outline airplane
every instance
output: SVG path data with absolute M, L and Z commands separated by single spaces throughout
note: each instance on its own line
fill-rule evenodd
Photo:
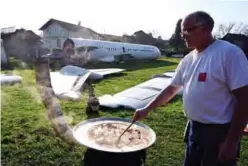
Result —
M 96 40 L 77 38 L 67 38 L 63 43 L 63 53 L 54 54 L 50 54 L 51 56 L 50 58 L 54 60 L 58 59 L 58 60 L 64 56 L 74 56 L 78 58 L 83 57 L 81 58 L 89 62 L 95 63 L 98 62 L 121 62 L 131 60 L 144 60 L 155 59 L 161 56 L 160 50 L 155 46 L 138 44 L 127 43 L 106 41 Z M 65 65 L 60 71 L 54 72 L 50 72 L 51 80 L 56 96 L 62 99 L 77 100 L 81 100 L 81 94 L 76 90 L 71 90 L 77 79 L 79 75 L 84 76 L 80 79 L 84 80 L 77 83 L 80 88 L 86 79 L 96 80 L 101 79 L 106 75 L 123 72 L 125 69 L 114 68 L 102 69 L 94 69 L 88 70 L 77 66 L 71 65 Z M 88 71 L 91 74 L 87 75 Z
M 74 49 L 73 55 L 74 54 L 81 56 L 81 55 L 87 57 L 89 63 L 90 62 L 121 62 L 131 60 L 142 60 L 157 59 L 161 54 L 160 50 L 157 47 L 150 45 L 137 44 L 121 42 L 115 42 L 109 41 L 97 40 L 78 38 L 69 38 L 64 41 L 63 45 L 63 49 L 68 48 Z

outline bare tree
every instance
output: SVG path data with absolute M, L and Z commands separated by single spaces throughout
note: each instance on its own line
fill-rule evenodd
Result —
M 244 31 L 244 35 L 247 35 L 248 37 L 248 28 Z
M 229 23 L 228 25 L 222 24 L 220 24 L 218 28 L 217 33 L 216 35 L 221 38 L 227 34 L 227 33 L 231 33 L 231 32 L 235 25 L 235 23 Z
M 236 30 L 235 28 L 234 32 L 239 34 L 243 34 L 248 31 L 248 24 L 245 24 L 242 22 L 238 24 Z
M 245 24 L 242 22 L 239 23 L 231 22 L 228 24 L 220 24 L 215 35 L 217 38 L 221 38 L 225 36 L 225 35 L 229 33 L 244 34 L 248 34 L 248 24 Z
M 149 29 L 148 34 L 155 38 L 157 38 L 159 36 L 159 32 L 158 31 L 153 29 L 154 30 L 150 30 Z

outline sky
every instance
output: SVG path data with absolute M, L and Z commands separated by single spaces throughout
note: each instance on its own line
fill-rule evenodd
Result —
M 125 34 L 130 35 L 139 30 L 142 30 L 147 33 L 151 32 L 156 38 L 159 34 L 164 39 L 170 38 L 174 31 L 177 21 L 181 18 L 190 13 L 199 10 L 207 11 L 214 19 L 216 23 L 215 30 L 220 23 L 229 24 L 227 23 L 234 22 L 238 23 L 243 22 L 248 24 L 248 0 L 166 0 L 66 0 L 5 0 L 1 2 L 0 19 L 0 28 L 14 26 L 18 28 L 30 29 L 40 34 L 39 28 L 51 18 L 71 23 L 76 24 L 80 21 L 82 26 L 90 28 L 97 32 L 115 35 L 121 35 Z

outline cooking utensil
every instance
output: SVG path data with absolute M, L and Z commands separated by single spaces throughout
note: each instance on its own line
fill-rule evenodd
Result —
M 132 126 L 137 126 L 142 128 L 147 131 L 149 141 L 146 145 L 142 146 L 127 147 L 124 150 L 119 148 L 113 148 L 105 147 L 93 142 L 88 136 L 88 132 L 90 128 L 94 127 L 94 126 L 108 123 L 119 123 L 125 125 L 131 125 L 130 123 L 132 123 L 132 120 L 123 118 L 111 118 L 103 117 L 101 118 L 96 118 L 83 121 L 76 125 L 73 129 L 73 136 L 78 143 L 87 147 L 90 148 L 97 150 L 108 152 L 122 153 L 125 152 L 133 152 L 148 148 L 149 147 L 154 143 L 156 139 L 156 135 L 154 131 L 149 127 L 146 125 L 142 123 L 137 121 L 134 123 L 133 122 Z
M 117 143 L 119 143 L 121 136 L 124 135 L 125 132 L 129 130 L 128 129 L 135 123 L 134 119 L 131 124 L 127 127 L 119 137 L 117 141 Z

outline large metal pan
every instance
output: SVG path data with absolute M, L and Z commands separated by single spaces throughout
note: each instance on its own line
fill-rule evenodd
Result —
M 88 120 L 83 121 L 76 125 L 73 129 L 73 135 L 76 140 L 80 144 L 93 149 L 108 152 L 122 153 L 125 152 L 133 152 L 148 148 L 149 147 L 154 143 L 156 139 L 156 135 L 154 131 L 151 128 L 144 124 L 139 122 L 135 122 L 132 126 L 131 128 L 134 127 L 139 128 L 145 131 L 146 131 L 147 135 L 149 139 L 148 143 L 145 144 L 141 146 L 136 146 L 120 148 L 116 147 L 116 148 L 111 147 L 111 148 L 102 146 L 92 141 L 88 135 L 88 131 L 94 126 L 104 124 L 115 124 L 117 123 L 123 125 L 129 126 L 132 121 L 133 120 L 122 118 L 111 118 L 103 117 L 101 118 L 96 118 Z

